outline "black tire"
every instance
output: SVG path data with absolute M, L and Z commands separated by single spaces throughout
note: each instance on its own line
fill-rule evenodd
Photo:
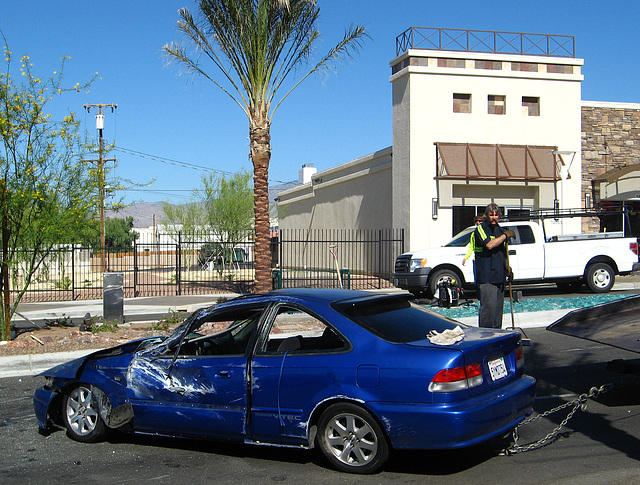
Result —
M 98 406 L 90 385 L 80 384 L 75 387 L 70 389 L 65 395 L 62 401 L 62 414 L 68 437 L 80 442 L 98 442 L 105 438 L 107 431 L 107 427 L 100 416 Z
M 588 266 L 585 277 L 587 285 L 592 292 L 597 293 L 605 293 L 610 291 L 614 284 L 615 280 L 615 274 L 611 266 L 605 263 L 596 263 Z
M 462 279 L 457 271 L 448 269 L 443 269 L 435 271 L 429 278 L 428 285 L 428 291 L 432 297 L 437 296 L 438 292 L 438 285 L 443 279 L 448 278 L 455 280 L 455 286 L 462 287 Z
M 349 403 L 339 403 L 331 406 L 324 411 L 320 418 L 317 439 L 320 448 L 330 464 L 338 470 L 350 473 L 363 474 L 373 473 L 383 466 L 389 455 L 389 446 L 384 432 L 374 417 L 367 411 L 359 406 Z

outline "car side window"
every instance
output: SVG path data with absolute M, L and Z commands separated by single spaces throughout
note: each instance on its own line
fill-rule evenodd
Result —
M 262 352 L 282 354 L 287 353 L 313 353 L 344 350 L 348 346 L 345 340 L 339 335 L 337 331 L 315 316 L 301 309 L 287 306 L 280 306 L 277 311 L 271 326 L 262 346 Z
M 203 320 L 200 325 L 192 330 L 190 334 L 185 337 L 179 352 L 179 356 L 204 356 L 227 355 L 240 355 L 245 354 L 252 335 L 258 324 L 263 310 L 254 308 L 238 312 L 237 310 L 229 314 L 213 315 Z

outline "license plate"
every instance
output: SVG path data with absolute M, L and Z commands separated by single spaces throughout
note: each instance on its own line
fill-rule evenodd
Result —
M 492 380 L 494 381 L 498 380 L 507 376 L 507 371 L 504 359 L 505 358 L 501 357 L 500 358 L 489 361 L 488 364 L 489 369 Z

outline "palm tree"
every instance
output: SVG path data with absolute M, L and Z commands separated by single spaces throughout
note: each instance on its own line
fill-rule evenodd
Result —
M 315 0 L 200 0 L 198 7 L 198 18 L 194 18 L 187 8 L 179 10 L 178 30 L 187 36 L 187 46 L 171 43 L 162 47 L 169 62 L 176 62 L 184 68 L 184 72 L 202 75 L 228 94 L 244 112 L 249 120 L 250 152 L 254 170 L 255 260 L 255 292 L 265 292 L 271 289 L 268 182 L 268 169 L 271 156 L 270 129 L 272 118 L 283 100 L 305 79 L 314 72 L 328 67 L 359 48 L 366 35 L 364 27 L 353 25 L 345 33 L 344 38 L 296 82 L 289 79 L 302 67 L 306 66 L 315 43 L 320 35 L 316 28 L 319 12 Z M 218 81 L 204 70 L 202 59 L 211 61 L 225 80 Z M 277 97 L 284 90 L 284 95 Z

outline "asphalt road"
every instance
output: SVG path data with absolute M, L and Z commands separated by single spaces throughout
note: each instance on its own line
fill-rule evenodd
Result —
M 244 445 L 116 434 L 107 443 L 81 444 L 68 439 L 62 430 L 45 436 L 39 434 L 34 419 L 31 401 L 33 390 L 41 384 L 42 377 L 0 378 L 0 484 L 65 483 L 199 483 L 234 484 L 302 483 L 327 484 L 345 483 L 498 484 L 576 484 L 580 483 L 615 484 L 640 483 L 640 377 L 615 373 L 607 370 L 607 363 L 613 359 L 629 359 L 640 364 L 640 355 L 587 341 L 552 333 L 540 328 L 526 331 L 533 345 L 525 348 L 526 371 L 538 379 L 538 396 L 535 406 L 536 415 L 572 400 L 592 387 L 613 382 L 613 388 L 596 399 L 590 399 L 586 410 L 577 412 L 562 430 L 558 438 L 543 448 L 509 456 L 501 456 L 496 452 L 509 445 L 509 440 L 497 440 L 464 450 L 396 452 L 380 473 L 366 477 L 343 474 L 328 468 L 318 452 Z M 569 408 L 545 417 L 521 428 L 519 444 L 527 444 L 545 436 L 565 418 Z

